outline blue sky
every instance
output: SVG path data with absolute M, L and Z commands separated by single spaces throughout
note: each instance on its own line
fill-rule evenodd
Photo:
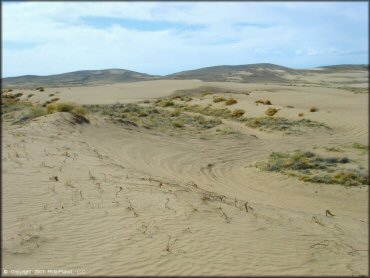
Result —
M 3 54 L 2 61 L 3 77 L 32 74 L 37 75 L 47 75 L 79 70 L 117 68 L 127 69 L 152 74 L 163 75 L 185 70 L 218 65 L 237 65 L 255 63 L 272 63 L 295 68 L 308 68 L 325 65 L 342 64 L 368 64 L 368 2 L 362 2 L 115 2 L 101 2 L 3 2 L 2 13 Z

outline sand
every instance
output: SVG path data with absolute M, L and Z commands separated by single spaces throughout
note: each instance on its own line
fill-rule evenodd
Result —
M 50 93 L 60 92 L 54 97 L 83 104 L 123 103 L 168 96 L 176 90 L 210 86 L 250 93 L 231 95 L 239 101 L 231 109 L 245 109 L 247 117 L 263 116 L 267 106 L 254 104 L 257 99 L 269 99 L 279 111 L 277 115 L 296 120 L 302 111 L 305 118 L 322 122 L 331 127 L 330 132 L 310 132 L 299 135 L 260 131 L 229 120 L 224 120 L 224 125 L 241 132 L 243 137 L 214 137 L 209 139 L 187 136 L 177 136 L 137 127 L 117 125 L 96 114 L 89 115 L 90 124 L 74 124 L 70 113 L 58 113 L 40 117 L 24 124 L 3 123 L 3 196 L 3 270 L 61 270 L 83 275 L 368 275 L 368 186 L 346 187 L 336 184 L 319 184 L 306 182 L 278 173 L 264 172 L 250 165 L 267 158 L 272 151 L 288 151 L 340 146 L 361 165 L 367 168 L 367 153 L 348 147 L 355 143 L 368 144 L 368 96 L 330 87 L 296 86 L 210 82 L 195 80 L 161 80 L 89 87 L 49 88 L 44 92 L 19 90 L 25 94 L 34 93 L 33 102 L 45 101 Z M 212 95 L 194 97 L 191 103 L 205 105 L 212 103 Z M 312 105 L 320 109 L 314 113 L 308 112 Z M 326 216 L 326 210 L 330 210 L 335 216 Z M 214 107 L 224 107 L 222 103 L 213 104 Z

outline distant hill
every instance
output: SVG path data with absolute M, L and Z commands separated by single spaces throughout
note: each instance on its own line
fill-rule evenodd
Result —
M 367 65 L 362 64 L 362 65 L 344 64 L 343 65 L 339 65 L 323 66 L 319 68 L 329 71 L 354 71 L 358 70 L 361 71 L 365 71 L 369 70 L 369 66 Z
M 265 63 L 258 64 L 238 65 L 233 66 L 227 65 L 208 67 L 192 70 L 179 72 L 164 76 L 157 76 L 121 69 L 92 70 L 80 71 L 54 75 L 44 76 L 27 75 L 16 77 L 2 78 L 2 86 L 5 88 L 25 88 L 42 86 L 45 87 L 58 87 L 105 84 L 151 80 L 168 79 L 198 79 L 204 81 L 255 83 L 273 82 L 282 83 L 287 82 L 291 83 L 295 76 L 301 76 L 324 73 L 331 73 L 351 71 L 368 71 L 368 65 L 340 65 L 324 66 L 312 69 L 293 69 L 273 64 Z
M 267 80 L 270 82 L 282 82 L 286 80 L 282 77 L 286 74 L 298 74 L 299 71 L 285 67 L 277 65 L 265 63 L 261 63 L 259 64 L 240 65 L 230 66 L 218 66 L 202 68 L 194 70 L 180 72 L 172 74 L 167 76 L 167 78 L 176 79 L 199 79 L 205 81 L 224 81 L 247 82 L 266 82 Z
M 104 70 L 90 70 L 78 71 L 54 75 L 44 76 L 28 75 L 16 77 L 3 78 L 3 87 L 28 87 L 39 86 L 50 87 L 86 85 L 94 85 L 114 83 L 138 81 L 149 80 L 155 79 L 159 77 L 142 73 L 121 69 L 108 69 Z

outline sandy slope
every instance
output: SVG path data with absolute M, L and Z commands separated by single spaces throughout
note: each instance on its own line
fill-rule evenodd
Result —
M 38 118 L 22 126 L 3 123 L 3 269 L 42 269 L 85 270 L 87 275 L 322 275 L 368 275 L 368 186 L 346 188 L 342 186 L 306 183 L 280 174 L 262 172 L 248 165 L 265 158 L 273 151 L 287 151 L 327 146 L 351 145 L 355 142 L 368 144 L 367 95 L 329 88 L 305 87 L 287 87 L 276 85 L 225 83 L 210 82 L 206 84 L 251 93 L 247 95 L 234 94 L 239 102 L 232 108 L 244 108 L 247 116 L 262 116 L 267 106 L 253 104 L 258 98 L 268 98 L 279 109 L 279 116 L 298 119 L 298 113 L 303 111 L 308 118 L 326 123 L 334 129 L 329 132 L 313 132 L 303 135 L 287 135 L 258 131 L 227 121 L 223 123 L 244 133 L 242 138 L 222 137 L 207 140 L 191 137 L 178 137 L 160 134 L 145 129 L 112 124 L 95 115 L 90 116 L 91 124 L 75 125 L 69 113 L 59 113 Z M 78 101 L 82 103 L 110 103 L 165 96 L 178 89 L 194 88 L 206 83 L 198 81 L 150 81 L 88 88 L 58 89 L 61 99 Z M 367 168 L 367 155 L 356 150 L 349 150 L 361 165 Z M 205 96 L 192 102 L 203 104 L 209 103 L 213 96 Z M 34 100 L 41 99 L 51 92 L 39 92 Z M 317 106 L 319 111 L 314 113 L 307 112 L 310 106 Z M 325 217 L 327 208 L 334 213 L 336 217 Z

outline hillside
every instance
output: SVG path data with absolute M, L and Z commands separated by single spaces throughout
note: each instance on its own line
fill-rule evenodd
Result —
M 203 81 L 223 81 L 246 82 L 280 82 L 284 81 L 283 75 L 288 73 L 291 74 L 295 74 L 296 70 L 281 66 L 272 64 L 263 63 L 261 64 L 237 65 L 235 66 L 222 66 L 208 67 L 194 70 L 186 71 L 181 72 L 169 75 L 168 78 L 179 79 L 199 79 Z
M 59 86 L 94 85 L 126 82 L 150 80 L 157 78 L 154 76 L 137 72 L 121 69 L 107 69 L 105 70 L 92 70 L 78 71 L 54 75 L 44 76 L 28 75 L 16 77 L 3 78 L 3 87 L 23 87 L 42 86 L 46 87 Z
M 227 65 L 208 67 L 192 70 L 179 72 L 164 76 L 152 75 L 121 69 L 93 70 L 79 71 L 54 75 L 44 76 L 27 75 L 23 76 L 6 78 L 2 79 L 4 88 L 26 88 L 42 86 L 45 87 L 73 87 L 71 86 L 97 85 L 141 81 L 166 79 L 185 80 L 197 79 L 202 81 L 213 82 L 263 83 L 308 83 L 313 84 L 319 82 L 337 82 L 342 83 L 337 78 L 349 77 L 348 82 L 362 83 L 367 82 L 367 77 L 368 65 L 339 65 L 325 66 L 312 69 L 294 69 L 273 64 L 265 63 L 259 64 L 237 65 L 233 66 Z M 354 80 L 352 75 L 348 75 L 349 72 L 360 73 L 362 77 L 358 80 Z

